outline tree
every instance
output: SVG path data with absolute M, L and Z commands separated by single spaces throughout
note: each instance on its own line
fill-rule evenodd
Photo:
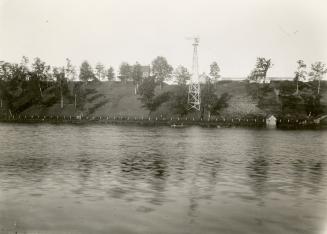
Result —
M 53 74 L 56 80 L 56 83 L 59 90 L 60 99 L 60 103 L 61 109 L 62 109 L 64 105 L 64 101 L 63 96 L 68 90 L 68 86 L 67 79 L 65 73 L 66 69 L 65 67 L 61 67 L 59 68 L 55 67 L 54 69 L 53 67 Z
M 309 116 L 314 116 L 324 113 L 323 108 L 320 102 L 321 97 L 320 95 L 316 95 L 310 90 L 305 89 L 304 92 L 301 92 L 301 97 L 302 97 L 304 101 L 304 105 L 306 113 Z
M 23 56 L 21 60 L 20 66 L 21 66 L 24 72 L 24 73 L 28 74 L 29 70 L 28 65 L 29 61 L 28 57 L 24 56 Z M 27 77 L 26 77 L 27 79 L 29 78 Z
M 201 116 L 202 116 L 206 113 L 208 114 L 208 118 L 210 118 L 211 114 L 219 114 L 219 111 L 224 108 L 228 106 L 228 100 L 232 97 L 227 93 L 223 93 L 219 98 L 216 93 L 216 88 L 209 78 L 208 80 L 207 78 L 205 85 L 202 87 L 201 92 L 201 99 L 202 107 L 201 105 L 202 111 Z
M 170 100 L 171 96 L 171 92 L 164 92 L 156 96 L 152 99 L 152 104 L 151 104 L 149 109 L 150 111 L 150 113 L 158 109 L 161 105 L 169 100 Z
M 143 107 L 147 108 L 147 109 L 151 110 L 152 102 L 153 104 L 153 99 L 155 95 L 155 89 L 156 85 L 155 82 L 155 78 L 151 76 L 143 80 L 139 87 L 139 92 L 138 92 L 141 97 L 140 98 L 141 102 L 143 103 Z
M 135 85 L 135 93 L 136 95 L 138 91 L 138 87 L 139 85 L 142 81 L 143 77 L 142 67 L 137 61 L 136 63 L 132 68 L 132 74 L 131 74 L 133 81 Z
M 272 67 L 271 59 L 267 59 L 262 57 L 261 57 L 257 58 L 257 60 L 256 69 L 261 72 L 262 72 L 263 78 L 263 83 L 266 83 L 266 79 L 268 70 L 271 66 Z
M 188 86 L 184 85 L 178 85 L 175 89 L 171 96 L 171 107 L 174 113 L 182 116 L 187 114 L 190 111 L 188 107 Z
M 93 70 L 90 64 L 85 60 L 86 61 L 82 62 L 80 69 L 79 79 L 82 81 L 86 82 L 90 80 L 93 80 L 95 76 L 93 72 Z
M 12 84 L 16 84 L 14 86 L 13 88 L 17 88 L 17 85 L 22 82 L 26 80 L 29 72 L 22 66 L 18 64 L 11 64 L 10 67 L 10 76 L 9 82 L 10 86 L 13 86 Z
M 20 96 L 24 91 L 24 84 L 27 79 L 28 73 L 29 72 L 24 69 L 24 67 L 19 64 L 9 64 L 9 76 L 5 83 L 6 89 L 5 93 L 7 94 L 5 98 L 8 99 L 8 98 L 14 100 Z
M 252 70 L 252 71 L 248 77 L 248 79 L 253 81 L 256 83 L 266 83 L 266 79 L 267 73 L 269 68 L 272 67 L 271 59 L 267 59 L 262 57 L 258 57 L 257 60 L 254 70 Z
M 173 71 L 173 67 L 170 65 L 168 64 L 167 59 L 161 56 L 159 56 L 153 60 L 152 63 L 152 69 L 154 76 L 155 74 L 156 82 L 159 83 L 161 89 L 162 89 L 162 85 L 165 80 L 171 77 L 172 71 Z
M 109 69 L 108 69 L 106 74 L 108 81 L 113 81 L 115 77 L 114 68 L 110 66 Z
M 12 75 L 11 72 L 11 64 L 7 62 L 1 62 L 0 65 L 0 80 L 6 81 L 10 80 Z
M 326 64 L 325 64 L 321 62 L 317 62 L 311 65 L 311 70 L 310 74 L 309 74 L 312 80 L 317 81 L 318 81 L 317 93 L 319 96 L 320 92 L 320 84 L 323 77 L 327 72 Z
M 32 71 L 36 76 L 38 80 L 43 81 L 47 81 L 47 80 L 49 77 L 50 66 L 46 65 L 47 64 L 40 59 L 38 57 L 34 59 L 34 63 L 32 65 Z
M 132 75 L 132 65 L 131 67 L 128 63 L 124 62 L 120 65 L 119 72 L 120 76 L 119 77 L 122 82 L 125 83 L 127 82 L 127 80 L 131 79 Z
M 201 95 L 201 104 L 202 102 L 201 109 L 201 115 L 203 118 L 204 113 L 208 113 L 208 117 L 210 118 L 213 106 L 215 105 L 215 103 L 217 100 L 218 99 L 216 93 L 215 95 L 215 91 L 216 91 L 214 86 L 211 82 L 210 80 L 207 80 L 204 86 L 202 86 Z
M 177 81 L 178 85 L 186 85 L 187 81 L 190 80 L 191 75 L 188 71 L 186 67 L 180 65 L 180 66 L 177 67 L 174 71 L 174 75 Z
M 228 93 L 226 92 L 220 95 L 220 96 L 215 103 L 211 110 L 213 114 L 218 114 L 218 110 L 219 111 L 224 108 L 228 107 L 228 102 L 231 98 L 232 96 Z
M 2 109 L 3 105 L 3 99 L 6 98 L 7 98 L 7 92 L 5 84 L 5 83 L 7 83 L 2 81 L 6 81 L 10 79 L 10 63 L 0 61 L 0 106 Z
M 76 79 L 76 70 L 74 66 L 72 64 L 70 59 L 68 58 L 66 58 L 66 65 L 64 69 L 65 70 L 65 74 L 68 80 L 73 81 Z
M 13 63 L 13 64 L 5 62 L 0 62 L 0 107 L 3 108 L 3 100 L 5 100 L 10 114 L 12 113 L 11 110 L 16 111 L 15 105 L 13 105 L 14 102 L 19 103 L 17 100 L 24 92 L 24 85 L 29 73 L 21 64 L 17 64 Z M 35 93 L 39 94 L 39 85 L 38 85 Z
M 103 64 L 99 63 L 97 63 L 95 68 L 96 72 L 96 76 L 99 81 L 100 79 L 100 81 L 104 79 L 106 75 L 105 72 L 105 68 Z
M 41 85 L 41 81 L 48 81 L 50 76 L 49 72 L 50 68 L 50 66 L 48 66 L 38 57 L 34 59 L 34 63 L 32 65 L 32 70 L 33 76 L 35 80 L 38 84 L 41 97 L 43 96 Z
M 306 65 L 303 60 L 298 60 L 297 62 L 298 66 L 296 71 L 295 72 L 295 76 L 294 80 L 296 83 L 296 94 L 300 93 L 299 92 L 299 81 L 304 81 L 306 77 L 306 73 L 308 73 L 304 70 L 306 69 Z
M 248 80 L 253 82 L 256 83 L 256 95 L 258 99 L 259 97 L 260 82 L 261 83 L 266 83 L 266 78 L 268 69 L 271 67 L 272 67 L 271 59 L 267 59 L 260 57 L 258 57 L 257 60 L 255 67 L 251 72 L 249 76 L 248 75 Z
M 218 82 L 221 76 L 220 75 L 220 68 L 217 63 L 218 62 L 213 62 L 210 66 L 210 72 L 209 74 L 211 78 L 214 83 Z

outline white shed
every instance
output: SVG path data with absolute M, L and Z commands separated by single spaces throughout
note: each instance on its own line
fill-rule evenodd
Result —
M 267 117 L 266 120 L 266 126 L 270 128 L 276 128 L 277 122 L 277 118 L 273 115 L 271 115 Z

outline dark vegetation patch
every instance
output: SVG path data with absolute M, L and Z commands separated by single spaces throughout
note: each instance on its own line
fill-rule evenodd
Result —
M 97 94 L 89 98 L 87 98 L 88 103 L 89 102 L 91 102 L 100 98 L 101 97 L 105 97 L 105 95 L 101 94 Z
M 97 103 L 92 107 L 88 109 L 89 114 L 95 113 L 94 112 L 95 110 L 106 104 L 109 100 L 107 99 L 102 101 L 98 103 Z

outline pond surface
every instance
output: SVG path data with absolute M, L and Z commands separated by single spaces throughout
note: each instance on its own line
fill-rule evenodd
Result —
M 245 129 L 207 129 L 196 127 L 182 129 L 100 125 L 75 126 L 71 125 L 48 125 L 0 124 L 0 233 L 162 233 L 250 233 L 294 233 L 327 234 L 327 131 L 292 131 Z

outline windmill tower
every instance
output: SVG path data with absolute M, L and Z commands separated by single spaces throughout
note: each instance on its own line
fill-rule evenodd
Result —
M 192 69 L 192 73 L 190 81 L 188 95 L 188 99 L 189 109 L 193 109 L 199 111 L 200 111 L 200 84 L 199 80 L 198 63 L 198 59 L 197 48 L 199 44 L 199 40 L 198 36 L 193 38 L 187 38 L 194 40 L 193 44 L 193 58 Z

